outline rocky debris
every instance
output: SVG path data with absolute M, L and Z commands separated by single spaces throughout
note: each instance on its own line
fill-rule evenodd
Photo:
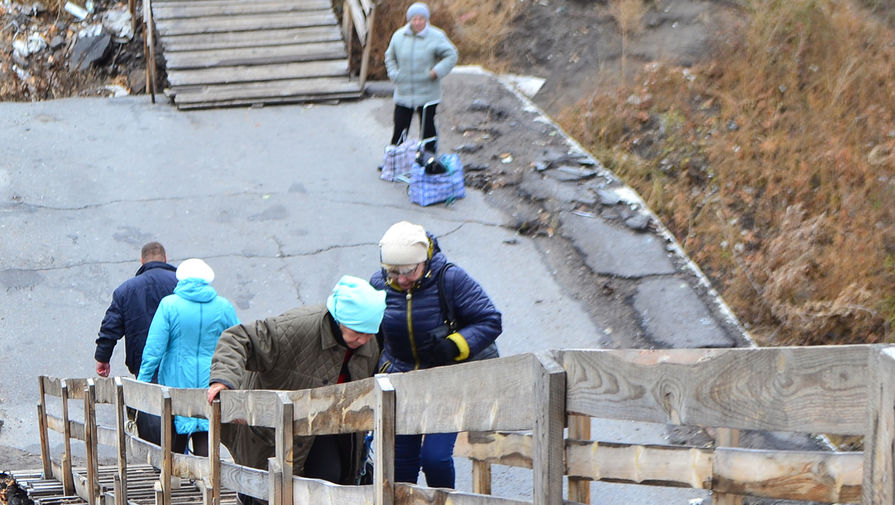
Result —
M 83 72 L 96 63 L 103 60 L 107 55 L 111 46 L 111 36 L 107 33 L 103 33 L 100 29 L 97 35 L 89 34 L 76 40 L 71 50 L 68 60 L 69 66 Z M 94 25 L 98 27 L 101 25 Z
M 83 5 L 78 4 L 83 0 L 70 0 L 57 12 L 53 12 L 41 2 L 21 3 L 11 0 L 0 0 L 0 54 L 5 54 L 0 60 L 0 100 L 38 100 L 73 95 L 105 95 L 130 93 L 133 86 L 141 90 L 138 79 L 146 74 L 134 74 L 135 69 L 146 66 L 142 61 L 142 40 L 134 36 L 132 17 L 126 2 L 115 3 L 89 0 Z

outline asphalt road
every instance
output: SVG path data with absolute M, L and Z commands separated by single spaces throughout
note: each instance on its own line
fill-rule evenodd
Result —
M 151 104 L 145 96 L 114 99 L 72 99 L 35 103 L 0 103 L 0 404 L 0 444 L 39 453 L 35 407 L 37 400 L 37 376 L 87 377 L 94 376 L 94 338 L 114 288 L 137 271 L 140 245 L 153 239 L 163 242 L 173 264 L 190 257 L 202 257 L 216 270 L 215 288 L 234 304 L 243 321 L 276 315 L 296 305 L 321 303 L 342 273 L 367 277 L 378 268 L 377 240 L 391 223 L 404 219 L 423 224 L 436 235 L 449 259 L 467 269 L 485 287 L 504 316 L 504 332 L 498 342 L 504 355 L 554 348 L 599 347 L 604 332 L 570 292 L 559 284 L 534 242 L 506 226 L 507 218 L 473 189 L 451 207 L 422 208 L 409 203 L 404 185 L 381 182 L 374 168 L 389 130 L 391 99 L 375 98 L 341 104 L 179 112 L 166 104 Z M 657 443 L 664 437 L 664 427 L 609 423 L 598 426 L 605 437 Z M 495 495 L 530 497 L 525 471 L 495 469 Z M 655 491 L 599 485 L 605 503 L 643 502 Z M 706 493 L 677 490 L 662 496 L 663 503 L 685 503 Z M 127 375 L 120 345 L 112 359 L 112 373 Z M 460 487 L 468 486 L 468 466 L 459 465 Z

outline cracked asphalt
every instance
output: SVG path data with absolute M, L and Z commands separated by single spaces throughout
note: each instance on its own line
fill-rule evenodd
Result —
M 153 239 L 163 242 L 173 264 L 190 257 L 202 257 L 216 270 L 215 289 L 233 302 L 242 321 L 275 315 L 297 305 L 321 303 L 342 273 L 368 278 L 378 267 L 377 240 L 391 223 L 404 219 L 420 223 L 437 235 L 449 260 L 463 266 L 484 286 L 504 315 L 504 332 L 498 341 L 503 355 L 557 348 L 630 347 L 723 347 L 745 343 L 734 322 L 725 321 L 725 310 L 661 228 L 636 231 L 590 213 L 550 204 L 556 182 L 539 184 L 525 169 L 525 195 L 512 184 L 486 193 L 468 188 L 467 197 L 451 206 L 419 207 L 408 202 L 405 185 L 381 182 L 375 169 L 390 129 L 391 99 L 378 97 L 335 105 L 288 106 L 183 112 L 141 96 L 112 99 L 71 99 L 32 103 L 0 103 L 0 359 L 0 444 L 38 454 L 39 442 L 35 413 L 38 374 L 86 378 L 94 375 L 94 338 L 114 288 L 137 271 L 140 245 Z M 556 135 L 555 127 L 520 97 L 508 91 L 491 76 L 458 72 L 445 83 L 458 111 L 467 91 L 488 86 L 513 113 L 513 125 L 536 123 Z M 561 232 L 552 237 L 517 234 L 520 213 L 537 212 L 536 207 L 549 207 L 561 218 Z M 599 426 L 603 438 L 657 443 L 668 439 L 663 427 L 608 423 Z M 518 471 L 495 471 L 495 493 L 526 497 Z M 608 173 L 579 186 L 576 191 L 630 193 Z M 619 198 L 602 204 L 605 210 L 650 214 L 636 202 Z M 112 374 L 127 374 L 120 345 L 112 359 Z M 597 302 L 583 291 L 622 293 Z M 706 495 L 690 490 L 677 490 L 680 501 Z M 443 144 L 456 143 L 443 122 Z M 616 502 L 631 502 L 622 492 Z M 458 476 L 469 475 L 461 463 Z M 531 197 L 547 188 L 547 196 Z

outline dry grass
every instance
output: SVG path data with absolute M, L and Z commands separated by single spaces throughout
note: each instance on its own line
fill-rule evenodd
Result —
M 719 288 L 727 301 L 763 344 L 813 344 L 893 341 L 891 323 L 895 317 L 895 92 L 895 32 L 850 1 L 816 0 L 753 0 L 748 2 L 742 27 L 728 27 L 713 62 L 691 69 L 652 66 L 637 79 L 638 85 L 613 96 L 593 96 L 578 114 L 571 108 L 561 122 L 596 151 L 650 203 Z

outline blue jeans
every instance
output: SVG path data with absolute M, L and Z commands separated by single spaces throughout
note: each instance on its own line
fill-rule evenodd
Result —
M 395 482 L 402 482 L 417 483 L 421 466 L 426 478 L 428 487 L 455 488 L 455 470 L 452 456 L 457 433 L 443 433 L 441 434 L 411 435 L 397 435 L 395 441 Z

